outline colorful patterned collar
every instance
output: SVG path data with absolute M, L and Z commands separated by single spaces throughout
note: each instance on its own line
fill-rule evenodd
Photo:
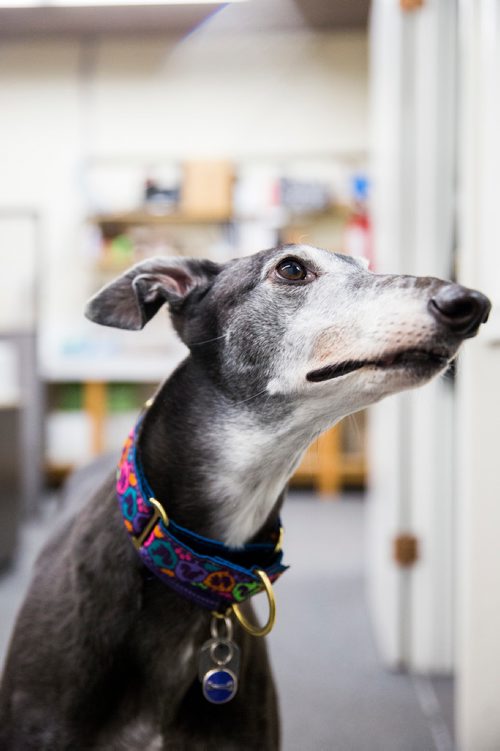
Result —
M 279 521 L 268 542 L 247 544 L 241 548 L 233 548 L 188 530 L 169 519 L 161 504 L 157 501 L 146 479 L 139 459 L 137 443 L 142 421 L 142 417 L 131 431 L 123 449 L 117 472 L 117 495 L 127 531 L 141 559 L 147 568 L 168 586 L 185 598 L 215 613 L 226 613 L 231 606 L 238 604 L 264 589 L 262 577 L 255 572 L 262 570 L 272 583 L 288 568 L 282 564 L 281 539 L 281 526 Z

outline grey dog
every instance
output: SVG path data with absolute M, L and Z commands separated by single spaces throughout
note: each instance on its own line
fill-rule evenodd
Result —
M 87 316 L 97 323 L 138 331 L 167 302 L 173 325 L 190 353 L 162 386 L 145 418 L 140 441 L 145 472 L 156 495 L 163 502 L 171 518 L 191 530 L 235 546 L 261 538 L 277 520 L 287 482 L 311 441 L 341 418 L 402 389 L 419 386 L 447 368 L 464 338 L 475 336 L 491 305 L 481 293 L 433 278 L 373 274 L 360 260 L 304 245 L 283 246 L 219 265 L 205 260 L 157 258 L 140 263 L 100 291 L 88 304 Z M 116 499 L 114 481 L 111 477 L 78 514 L 59 530 L 38 558 L 34 580 L 15 627 L 0 694 L 0 751 L 249 750 L 262 751 L 279 749 L 279 725 L 275 691 L 264 642 L 236 628 L 236 638 L 242 649 L 241 688 L 233 702 L 216 707 L 203 700 L 197 676 L 197 652 L 206 637 L 210 614 L 172 591 L 146 571 L 125 532 Z

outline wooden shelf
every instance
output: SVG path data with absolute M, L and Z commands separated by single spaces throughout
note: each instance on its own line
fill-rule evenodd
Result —
M 352 215 L 353 211 L 352 207 L 346 204 L 342 204 L 338 203 L 321 210 L 301 212 L 289 212 L 283 226 L 293 226 L 297 224 L 301 224 L 333 219 L 342 220 L 346 220 Z
M 113 224 L 125 226 L 166 225 L 183 225 L 196 224 L 203 225 L 218 224 L 231 222 L 233 217 L 229 215 L 188 214 L 184 214 L 176 212 L 161 214 L 157 214 L 146 210 L 138 210 L 129 212 L 112 214 L 93 215 L 89 217 L 88 221 L 98 226 Z
M 85 353 L 80 356 L 70 356 L 49 352 L 44 355 L 40 363 L 40 373 L 44 381 L 51 383 L 84 382 L 104 382 L 149 383 L 156 384 L 162 382 L 173 371 L 186 355 L 189 350 L 179 341 L 172 339 L 167 350 L 155 356 L 143 351 L 139 347 L 136 353 L 127 353 L 104 357 L 90 357 Z
M 139 209 L 134 211 L 92 215 L 87 220 L 93 224 L 100 225 L 113 224 L 127 226 L 168 225 L 217 224 L 251 220 L 256 221 L 267 218 L 265 216 L 228 214 L 188 214 L 175 211 L 171 213 L 158 214 L 145 210 Z M 278 207 L 284 215 L 284 219 L 279 220 L 280 225 L 285 226 L 331 219 L 347 219 L 352 213 L 352 207 L 346 204 L 337 203 L 323 209 L 303 212 L 292 211 L 284 207 Z

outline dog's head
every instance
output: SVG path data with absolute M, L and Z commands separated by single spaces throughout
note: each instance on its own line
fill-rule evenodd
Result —
M 87 305 L 86 314 L 95 323 L 138 330 L 167 302 L 174 327 L 193 355 L 228 394 L 238 401 L 263 393 L 292 400 L 296 397 L 338 401 L 348 413 L 392 393 L 424 383 L 447 367 L 464 339 L 475 335 L 488 316 L 491 304 L 482 293 L 433 278 L 374 274 L 360 260 L 304 245 L 288 245 L 219 265 L 205 260 L 159 257 L 140 263 L 96 294 Z

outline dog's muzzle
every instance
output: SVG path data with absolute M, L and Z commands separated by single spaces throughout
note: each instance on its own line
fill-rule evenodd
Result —
M 450 332 L 462 338 L 469 338 L 476 335 L 480 325 L 487 321 L 491 308 L 491 303 L 487 297 L 478 291 L 469 289 L 457 284 L 446 284 L 441 287 L 428 303 L 428 309 L 438 323 L 444 326 Z

